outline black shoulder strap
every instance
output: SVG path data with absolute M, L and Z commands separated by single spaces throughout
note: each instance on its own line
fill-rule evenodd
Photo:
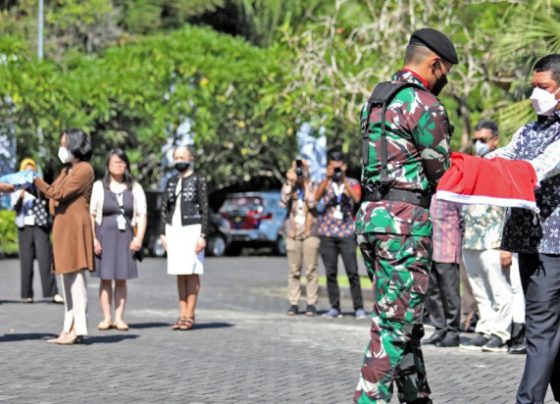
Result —
M 386 134 L 386 123 L 385 119 L 387 108 L 392 100 L 402 89 L 410 87 L 425 90 L 423 87 L 414 83 L 406 82 L 382 82 L 376 86 L 368 100 L 367 107 L 367 117 L 365 121 L 362 125 L 362 134 L 363 164 L 366 165 L 369 163 L 369 125 L 371 112 L 374 107 L 382 107 L 381 127 L 382 129 L 380 151 L 381 165 L 380 180 L 383 185 L 389 185 L 392 181 L 387 174 L 387 164 L 388 154 Z

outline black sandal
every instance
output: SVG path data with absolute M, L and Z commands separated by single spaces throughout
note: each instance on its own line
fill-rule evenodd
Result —
M 195 318 L 193 317 L 183 317 L 180 322 L 179 329 L 180 330 L 184 331 L 192 329 L 194 325 Z

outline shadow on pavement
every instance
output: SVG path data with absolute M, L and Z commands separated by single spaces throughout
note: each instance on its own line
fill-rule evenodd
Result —
M 128 334 L 126 335 L 116 335 L 100 336 L 96 336 L 86 337 L 81 344 L 86 345 L 96 344 L 103 343 L 116 343 L 125 340 L 135 339 L 140 336 L 136 334 Z
M 33 306 L 33 304 L 42 303 L 42 301 L 41 300 L 32 302 L 32 303 L 25 302 L 22 300 L 6 300 L 2 299 L 4 300 L 0 300 L 0 304 L 19 304 Z M 48 301 L 44 301 L 46 302 L 50 302 L 50 300 Z
M 31 340 L 40 340 L 50 338 L 54 338 L 58 335 L 51 333 L 10 333 L 12 334 L 7 334 L 0 336 L 0 342 L 11 342 Z
M 171 325 L 172 324 L 165 322 L 147 322 L 143 323 L 129 323 L 130 330 L 131 329 L 146 329 L 151 328 L 170 327 Z
M 235 325 L 230 323 L 224 322 L 211 322 L 209 323 L 195 323 L 193 327 L 190 331 L 191 331 L 199 329 L 206 329 L 225 328 L 232 327 Z

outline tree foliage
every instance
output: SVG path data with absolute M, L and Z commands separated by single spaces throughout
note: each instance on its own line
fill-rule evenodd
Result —
M 155 184 L 160 174 L 161 148 L 184 119 L 192 120 L 196 143 L 199 147 L 200 163 L 214 186 L 225 186 L 241 179 L 260 174 L 279 177 L 287 162 L 285 137 L 293 131 L 294 117 L 285 116 L 286 111 L 276 108 L 283 80 L 282 72 L 275 60 L 288 60 L 281 50 L 255 48 L 242 40 L 222 35 L 205 28 L 186 27 L 169 35 L 159 35 L 143 38 L 123 46 L 110 48 L 100 56 L 69 54 L 59 66 L 53 62 L 33 63 L 16 47 L 8 62 L 0 67 L 0 73 L 4 79 L 0 84 L 0 98 L 9 101 L 15 108 L 3 108 L 3 115 L 16 125 L 20 155 L 34 155 L 51 164 L 51 171 L 56 167 L 56 152 L 59 135 L 64 128 L 79 127 L 92 133 L 97 152 L 97 166 L 102 168 L 105 151 L 116 146 L 125 147 L 132 154 L 135 170 L 145 183 Z M 42 129 L 45 141 L 43 145 L 36 135 L 38 127 Z M 42 145 L 46 155 L 39 156 Z
M 460 0 L 447 1 L 444 8 L 440 0 L 406 0 L 392 1 L 364 0 L 338 0 L 331 3 L 330 13 L 318 7 L 318 14 L 298 32 L 286 31 L 285 40 L 296 56 L 296 62 L 293 67 L 293 78 L 285 92 L 292 97 L 294 104 L 310 119 L 319 119 L 323 125 L 330 127 L 334 142 L 342 144 L 345 150 L 356 150 L 358 112 L 377 82 L 389 79 L 392 74 L 402 66 L 405 48 L 410 34 L 416 29 L 428 26 L 438 29 L 450 36 L 456 45 L 460 60 L 450 76 L 450 82 L 442 96 L 456 130 L 453 140 L 453 147 L 465 150 L 469 147 L 472 124 L 481 116 L 495 117 L 499 108 L 506 105 L 503 84 L 495 82 L 497 69 L 492 54 L 492 46 L 495 40 L 502 15 L 507 12 L 510 6 L 506 1 L 494 4 Z
M 461 64 L 455 67 L 442 97 L 456 129 L 452 147 L 467 150 L 473 125 L 480 117 L 497 118 L 506 136 L 533 116 L 527 102 L 519 103 L 527 94 L 527 77 L 534 59 L 559 47 L 560 29 L 557 25 L 560 0 L 538 0 L 534 2 L 457 0 L 286 0 L 61 0 L 47 3 L 47 61 L 38 64 L 31 57 L 35 42 L 36 1 L 14 0 L 0 4 L 0 69 L 6 80 L 1 83 L 0 120 L 17 125 L 19 154 L 44 153 L 52 162 L 58 134 L 63 127 L 78 126 L 91 132 L 100 151 L 118 145 L 133 150 L 135 166 L 144 182 L 154 184 L 160 173 L 161 148 L 182 121 L 191 120 L 201 154 L 200 164 L 210 172 L 214 186 L 220 187 L 261 175 L 279 179 L 295 149 L 294 133 L 303 121 L 325 128 L 331 147 L 337 145 L 354 155 L 353 165 L 358 165 L 358 112 L 376 82 L 388 79 L 401 65 L 407 40 L 412 30 L 429 25 L 450 35 L 457 46 Z M 184 26 L 186 21 L 212 25 L 214 30 Z M 246 39 L 234 38 L 214 31 L 228 32 Z

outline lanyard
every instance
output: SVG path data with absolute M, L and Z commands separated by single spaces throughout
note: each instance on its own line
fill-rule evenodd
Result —
M 124 203 L 124 194 L 122 193 L 115 193 L 117 201 L 118 204 L 121 209 L 123 209 Z
M 333 190 L 337 201 L 337 204 L 340 205 L 342 201 L 342 197 L 344 190 L 344 184 L 342 183 L 338 185 L 337 184 L 333 182 L 332 185 Z

